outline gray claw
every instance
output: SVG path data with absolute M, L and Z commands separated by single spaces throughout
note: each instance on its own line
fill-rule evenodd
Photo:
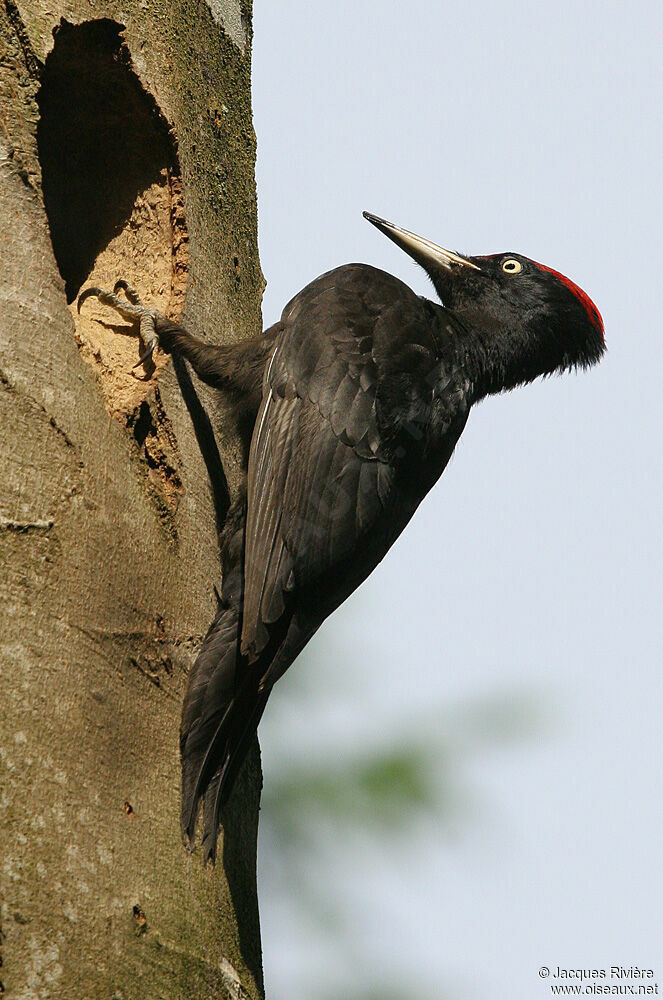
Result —
M 95 286 L 87 289 L 78 297 L 77 308 L 80 313 L 82 303 L 89 297 L 96 296 L 100 302 L 113 308 L 121 317 L 134 323 L 139 323 L 139 332 L 146 349 L 137 363 L 133 366 L 132 371 L 144 364 L 149 360 L 158 344 L 158 336 L 156 330 L 157 311 L 143 306 L 136 290 L 123 279 L 119 279 L 115 284 L 113 292 L 107 292 Z M 124 290 L 127 299 L 120 299 L 117 294 L 118 290 Z
M 100 296 L 104 294 L 100 288 L 96 287 L 90 287 L 80 294 L 77 301 L 77 311 L 80 315 L 81 307 L 82 303 L 88 298 L 92 296 Z
M 156 341 L 151 343 L 147 349 L 139 359 L 137 363 L 132 367 L 132 371 L 136 370 L 150 358 L 154 351 L 157 346 L 158 346 Z
M 92 296 L 96 296 L 101 303 L 112 307 L 123 318 L 133 322 L 139 322 L 145 312 L 145 308 L 120 298 L 114 293 L 105 291 L 97 287 L 86 289 L 79 297 L 77 307 L 79 312 L 83 301 Z
M 138 293 L 133 286 L 132 286 L 124 279 L 118 279 L 115 284 L 114 289 L 115 295 L 120 289 L 124 291 L 128 300 L 135 305 L 142 305 L 142 303 Z

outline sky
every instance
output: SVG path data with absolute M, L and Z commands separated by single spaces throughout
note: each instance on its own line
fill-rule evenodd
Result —
M 434 295 L 426 277 L 411 260 L 361 218 L 367 209 L 444 246 L 466 253 L 521 252 L 567 274 L 587 291 L 604 316 L 608 353 L 599 367 L 488 399 L 473 411 L 452 462 L 391 552 L 363 587 L 329 620 L 274 692 L 260 733 L 267 790 L 285 766 L 344 760 L 423 734 L 432 749 L 440 806 L 390 838 L 319 817 L 297 850 L 300 892 L 333 903 L 341 928 L 307 918 L 276 858 L 287 846 L 261 837 L 260 875 L 265 973 L 270 1000 L 350 997 L 358 980 L 389 984 L 394 997 L 533 1000 L 550 996 L 556 968 L 610 969 L 613 965 L 649 967 L 663 992 L 661 564 L 662 419 L 660 297 L 662 39 L 663 15 L 655 2 L 538 4 L 409 2 L 268 3 L 255 0 L 253 80 L 261 263 L 267 282 L 263 306 L 265 326 L 277 319 L 286 301 L 316 275 L 344 262 L 364 261 L 396 274 L 420 294 Z

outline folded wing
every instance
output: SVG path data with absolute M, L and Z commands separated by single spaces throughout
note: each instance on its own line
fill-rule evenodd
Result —
M 418 322 L 425 337 L 426 329 L 420 300 L 400 281 L 373 268 L 351 265 L 321 277 L 301 292 L 283 312 L 281 333 L 265 373 L 262 402 L 252 440 L 249 463 L 242 652 L 253 662 L 267 645 L 271 626 L 293 605 L 293 595 L 315 585 L 354 552 L 362 559 L 361 540 L 384 519 L 386 524 L 395 499 L 398 460 L 387 447 L 380 417 L 378 393 L 389 349 L 381 339 L 386 314 L 400 308 L 405 326 Z M 435 360 L 432 352 L 417 344 L 418 364 L 424 351 L 429 368 Z M 331 609 L 321 609 L 321 620 Z

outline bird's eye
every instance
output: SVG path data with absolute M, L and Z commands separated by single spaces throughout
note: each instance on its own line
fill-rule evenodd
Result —
M 509 274 L 519 274 L 522 270 L 522 265 L 517 259 L 511 258 L 506 258 L 502 263 L 502 270 Z

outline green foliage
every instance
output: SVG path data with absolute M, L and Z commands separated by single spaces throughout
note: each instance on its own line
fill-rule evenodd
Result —
M 332 763 L 327 761 L 312 767 L 293 766 L 265 791 L 262 808 L 270 821 L 296 837 L 309 822 L 312 813 L 324 814 L 335 823 L 360 825 L 379 823 L 383 830 L 407 828 L 414 814 L 434 811 L 437 795 L 433 778 L 433 762 L 429 751 L 423 747 L 404 745 L 398 748 L 377 751 L 374 755 Z
M 374 863 L 392 865 L 398 870 L 404 856 L 411 857 L 414 844 L 418 853 L 430 838 L 457 838 L 466 827 L 481 821 L 485 807 L 473 797 L 469 766 L 474 760 L 503 750 L 539 734 L 544 720 L 539 701 L 519 693 L 502 693 L 411 719 L 403 732 L 377 737 L 363 728 L 352 736 L 352 725 L 344 730 L 343 751 L 319 752 L 311 758 L 307 733 L 304 750 L 297 752 L 296 743 L 273 774 L 267 773 L 262 802 L 261 839 L 263 860 L 283 897 L 278 908 L 293 911 L 304 942 L 312 938 L 314 927 L 342 962 L 330 972 L 350 977 L 352 1000 L 427 1000 L 451 995 L 443 984 L 428 982 L 425 970 L 418 970 L 416 986 L 410 976 L 403 983 L 389 971 L 366 967 L 362 929 L 374 903 L 366 898 L 363 916 L 357 905 Z M 296 719 L 320 716 L 320 692 L 298 679 L 283 703 Z M 329 985 L 314 992 L 323 1000 L 344 1000 L 350 993 L 347 984 Z M 287 995 L 295 1000 L 313 995 L 300 977 L 298 984 L 290 984 Z M 290 731 L 283 718 L 270 720 L 279 748 L 283 748 L 283 733 Z M 357 876 L 352 901 L 347 895 L 353 869 Z

